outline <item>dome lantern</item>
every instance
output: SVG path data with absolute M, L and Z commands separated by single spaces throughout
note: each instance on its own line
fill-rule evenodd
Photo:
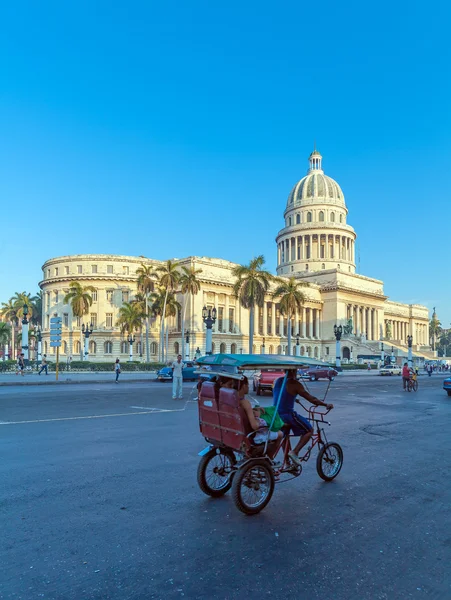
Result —
M 309 171 L 322 171 L 322 156 L 316 148 L 316 144 L 315 144 L 313 152 L 311 153 L 309 157 L 310 167 Z

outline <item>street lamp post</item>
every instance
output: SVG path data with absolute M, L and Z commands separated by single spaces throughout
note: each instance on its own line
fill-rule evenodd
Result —
M 28 312 L 28 305 L 24 304 L 23 308 L 22 331 L 22 351 L 24 355 L 24 364 L 26 368 L 28 366 L 29 352 L 28 338 L 29 328 L 29 322 L 27 318 Z
M 341 367 L 341 338 L 343 329 L 341 325 L 337 326 L 335 323 L 334 328 L 334 333 L 336 340 L 336 365 L 337 367 Z
M 412 348 L 413 336 L 409 335 L 407 336 L 408 348 L 408 366 L 410 367 L 414 366 L 413 365 Z
M 262 340 L 262 352 L 260 353 L 265 354 L 265 337 L 263 337 Z
M 391 357 L 390 362 L 392 363 L 396 362 L 394 360 L 394 348 L 392 345 L 391 353 Z
M 351 346 L 350 351 L 350 361 L 352 364 L 353 360 L 353 346 Z
M 203 321 L 206 326 L 206 354 L 211 356 L 212 352 L 212 327 L 216 320 L 216 316 L 217 312 L 215 307 L 211 309 L 204 306 L 202 311 L 202 315 Z
M 135 336 L 130 333 L 127 340 L 129 344 L 129 362 L 133 362 L 133 344 L 135 341 Z
M 386 365 L 385 364 L 385 358 L 384 345 L 382 341 L 381 342 L 381 358 L 382 366 Z
M 201 352 L 199 347 L 198 346 L 195 353 L 195 357 L 196 361 L 201 357 Z
M 296 336 L 296 356 L 300 356 L 300 337 L 299 332 Z
M 83 324 L 82 325 L 82 333 L 84 336 L 84 349 L 83 360 L 88 362 L 89 358 L 89 338 L 90 336 L 93 332 L 93 325 L 92 323 L 87 325 Z
M 36 330 L 37 350 L 36 357 L 37 367 L 37 371 L 39 368 L 39 363 L 40 357 L 42 354 L 42 336 L 41 329 L 37 326 Z
M 185 360 L 189 360 L 190 356 L 190 331 L 188 330 L 186 331 L 185 340 Z

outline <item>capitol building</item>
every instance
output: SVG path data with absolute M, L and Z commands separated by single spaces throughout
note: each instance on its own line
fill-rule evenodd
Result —
M 342 359 L 355 361 L 380 356 L 381 340 L 387 351 L 402 357 L 407 354 L 407 335 L 413 336 L 413 352 L 419 357 L 431 357 L 429 342 L 429 314 L 425 306 L 392 301 L 384 294 L 383 281 L 356 273 L 355 250 L 356 233 L 348 221 L 348 213 L 343 192 L 337 182 L 325 174 L 322 168 L 322 157 L 316 149 L 310 156 L 308 174 L 296 183 L 289 194 L 283 214 L 282 226 L 276 237 L 277 275 L 281 277 L 293 276 L 309 284 L 305 291 L 307 299 L 301 311 L 295 315 L 291 353 L 296 354 L 294 345 L 298 336 L 300 354 L 335 362 L 334 324 L 346 326 L 341 342 Z M 48 259 L 43 266 L 43 278 L 39 285 L 43 293 L 43 352 L 51 357 L 54 350 L 49 343 L 49 319 L 55 315 L 62 317 L 62 360 L 70 355 L 77 359 L 81 351 L 80 328 L 82 324 L 72 313 L 64 298 L 72 281 L 95 287 L 90 313 L 82 322 L 93 324 L 93 332 L 89 339 L 89 359 L 95 361 L 128 360 L 129 344 L 117 325 L 118 312 L 123 303 L 131 301 L 137 292 L 137 270 L 142 264 L 156 267 L 164 263 L 150 258 L 99 254 L 82 254 Z M 180 266 L 199 268 L 200 292 L 189 299 L 186 312 L 186 327 L 190 332 L 191 359 L 196 348 L 205 353 L 205 327 L 202 320 L 202 307 L 216 308 L 217 319 L 213 327 L 213 352 L 247 353 L 249 340 L 249 313 L 233 295 L 234 278 L 231 273 L 236 264 L 221 258 L 192 256 L 177 260 Z M 282 354 L 287 352 L 287 320 L 280 313 L 278 305 L 269 292 L 262 307 L 255 310 L 254 339 L 254 353 Z M 169 360 L 182 349 L 181 314 L 168 318 Z M 156 361 L 159 355 L 160 327 L 159 319 L 152 317 L 150 332 L 151 361 Z M 139 335 L 135 333 L 134 358 L 145 357 L 145 351 Z M 183 306 L 182 294 L 178 294 L 179 303 Z

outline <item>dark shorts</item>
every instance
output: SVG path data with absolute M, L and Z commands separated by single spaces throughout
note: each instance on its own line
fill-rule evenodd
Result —
M 307 433 L 313 430 L 312 426 L 308 420 L 300 415 L 296 411 L 292 411 L 291 413 L 280 414 L 280 416 L 285 423 L 290 425 L 291 430 L 294 436 L 302 436 Z

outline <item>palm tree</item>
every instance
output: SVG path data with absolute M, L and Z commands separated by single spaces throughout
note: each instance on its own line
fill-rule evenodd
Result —
M 5 322 L 0 322 L 0 346 L 4 346 L 3 359 L 5 362 L 7 353 L 6 349 L 8 346 L 9 341 L 11 334 L 11 326 Z
M 306 299 L 305 295 L 301 290 L 301 288 L 309 287 L 309 283 L 297 281 L 293 276 L 288 279 L 281 278 L 274 280 L 277 282 L 277 286 L 273 294 L 273 299 L 279 299 L 280 313 L 287 317 L 288 323 L 287 333 L 288 343 L 288 356 L 291 352 L 292 322 L 293 315 L 301 309 Z
M 15 329 L 18 323 L 17 312 L 15 304 L 13 298 L 10 298 L 7 303 L 2 303 L 0 310 L 2 317 L 3 318 L 11 323 L 11 358 L 14 359 L 15 357 Z
M 140 268 L 137 269 L 136 273 L 138 276 L 137 284 L 140 291 L 142 291 L 145 297 L 145 308 L 146 330 L 146 362 L 150 362 L 149 337 L 149 316 L 148 303 L 149 295 L 154 289 L 154 282 L 157 278 L 157 274 L 153 271 L 153 267 L 142 264 Z M 141 337 L 141 344 L 142 342 L 142 335 Z
M 181 310 L 181 306 L 179 302 L 178 302 L 176 298 L 175 293 L 170 293 L 167 297 L 165 313 L 165 318 L 177 315 L 177 312 Z M 167 360 L 168 357 L 168 332 L 169 328 L 166 324 L 166 350 L 165 354 Z
M 145 315 L 138 303 L 129 303 L 125 302 L 119 310 L 119 316 L 116 325 L 120 327 L 122 334 L 126 332 L 131 333 L 135 331 L 139 330 L 142 325 L 142 320 Z
M 78 282 L 72 281 L 69 286 L 69 291 L 65 296 L 63 302 L 70 305 L 74 316 L 82 319 L 83 316 L 89 313 L 89 310 L 92 304 L 92 297 L 90 293 L 95 291 L 94 287 L 89 285 L 87 286 L 83 286 Z M 82 331 L 80 327 L 80 348 L 81 360 L 83 360 L 83 348 Z
M 429 326 L 430 336 L 432 343 L 433 350 L 435 351 L 436 342 L 437 338 L 441 333 L 442 330 L 441 323 L 438 319 L 436 313 L 435 308 L 434 306 L 433 313 Z
M 197 278 L 200 273 L 202 273 L 202 269 L 197 269 L 193 266 L 188 267 L 182 266 L 182 271 L 179 282 L 180 286 L 180 290 L 184 295 L 184 301 L 182 321 L 182 357 L 185 358 L 185 326 L 186 310 L 188 303 L 188 299 L 194 297 L 199 292 L 201 285 Z
M 265 263 L 264 255 L 260 255 L 252 259 L 248 265 L 238 265 L 232 269 L 232 275 L 237 278 L 233 287 L 233 293 L 239 300 L 242 306 L 249 309 L 249 353 L 253 354 L 254 318 L 255 306 L 261 307 L 264 305 L 265 295 L 268 292 L 271 282 L 274 278 L 272 274 L 262 268 Z
M 36 295 L 31 298 L 32 302 L 32 316 L 31 320 L 34 325 L 38 325 L 42 326 L 42 291 L 39 291 Z
M 23 306 L 26 304 L 28 307 L 28 319 L 32 320 L 33 314 L 33 310 L 36 310 L 33 299 L 29 293 L 24 291 L 20 293 L 16 293 L 12 300 L 14 304 L 16 310 L 16 314 L 19 319 L 23 319 Z
M 180 273 L 177 270 L 179 263 L 169 260 L 164 264 L 156 269 L 160 276 L 159 279 L 159 286 L 165 289 L 165 299 L 162 314 L 162 318 L 160 335 L 161 343 L 161 353 L 160 360 L 164 362 L 164 337 L 163 339 L 164 326 L 166 315 L 166 305 L 169 292 L 174 292 L 180 277 Z

